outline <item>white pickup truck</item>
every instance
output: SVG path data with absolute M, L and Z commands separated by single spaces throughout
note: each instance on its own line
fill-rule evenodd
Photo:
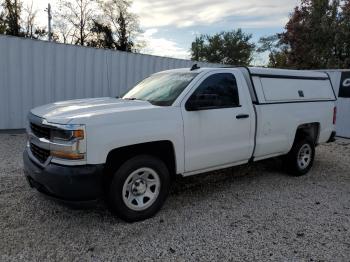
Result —
M 283 156 L 289 171 L 294 175 L 305 175 L 312 167 L 316 145 L 334 140 L 336 113 L 335 102 L 336 98 L 328 74 L 319 72 L 237 67 L 233 68 L 200 68 L 195 65 L 190 69 L 178 69 L 156 73 L 140 83 L 121 98 L 95 98 L 58 102 L 35 108 L 29 114 L 28 141 L 24 156 L 25 175 L 30 185 L 46 195 L 66 201 L 86 201 L 105 196 L 112 210 L 125 221 L 137 221 L 151 217 L 160 209 L 167 196 L 172 178 L 177 175 L 188 176 L 279 156 Z

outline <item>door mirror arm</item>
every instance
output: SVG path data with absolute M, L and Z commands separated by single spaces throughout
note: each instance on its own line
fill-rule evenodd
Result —
M 188 100 L 185 106 L 186 110 L 189 111 L 196 111 L 200 110 L 200 106 L 194 101 Z

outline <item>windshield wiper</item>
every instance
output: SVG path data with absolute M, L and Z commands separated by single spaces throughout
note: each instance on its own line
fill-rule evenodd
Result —
M 131 97 L 129 98 L 123 98 L 123 99 L 128 100 L 135 101 L 133 100 L 138 100 L 142 101 L 142 100 L 137 98 Z

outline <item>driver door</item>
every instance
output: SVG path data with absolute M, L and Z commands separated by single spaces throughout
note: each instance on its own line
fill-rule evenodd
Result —
M 182 106 L 182 110 L 184 125 L 185 153 L 185 173 L 194 172 L 207 169 L 215 169 L 215 167 L 228 166 L 235 163 L 248 161 L 251 156 L 253 148 L 253 142 L 251 138 L 252 129 L 254 125 L 252 112 L 248 102 L 248 98 L 242 89 L 241 80 L 240 76 L 233 72 L 223 71 L 224 72 L 212 73 L 204 78 L 198 85 L 185 99 Z

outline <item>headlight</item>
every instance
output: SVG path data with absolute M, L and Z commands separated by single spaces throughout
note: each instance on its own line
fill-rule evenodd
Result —
M 50 137 L 51 135 L 51 140 L 58 140 L 69 141 L 73 139 L 84 139 L 84 130 L 81 129 L 77 130 L 72 130 L 56 129 L 52 129 L 51 132 Z
M 74 160 L 84 160 L 86 157 L 86 150 L 85 131 L 85 127 L 82 125 L 54 125 L 50 132 L 50 153 L 53 157 L 61 159 Z

